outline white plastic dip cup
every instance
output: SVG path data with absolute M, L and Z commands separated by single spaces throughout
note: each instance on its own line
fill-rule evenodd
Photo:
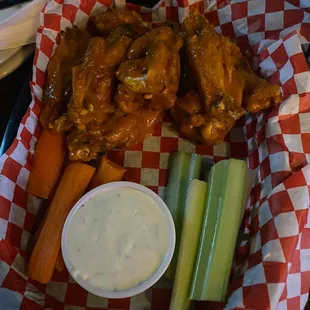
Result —
M 71 275 L 79 285 L 91 293 L 95 294 L 95 295 L 107 298 L 124 298 L 136 295 L 148 289 L 159 280 L 168 267 L 171 261 L 175 247 L 175 229 L 172 217 L 168 208 L 162 199 L 152 191 L 146 187 L 136 183 L 130 182 L 112 182 L 98 187 L 85 194 L 74 206 L 66 219 L 62 234 L 62 238 L 61 242 L 62 252 L 65 264 Z M 168 226 L 169 240 L 167 252 L 164 256 L 162 261 L 153 274 L 143 282 L 136 286 L 123 290 L 112 291 L 110 290 L 105 290 L 92 285 L 79 275 L 74 274 L 75 269 L 70 258 L 67 245 L 68 239 L 68 229 L 75 214 L 78 209 L 94 196 L 99 194 L 103 196 L 105 192 L 112 190 L 121 190 L 125 188 L 131 188 L 143 192 L 156 203 L 167 219 Z

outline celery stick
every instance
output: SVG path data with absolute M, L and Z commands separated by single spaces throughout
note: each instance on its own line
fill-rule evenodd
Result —
M 199 178 L 202 158 L 200 155 L 192 154 L 181 152 L 176 152 L 171 155 L 169 167 L 169 176 L 166 197 L 165 201 L 171 213 L 174 220 L 176 232 L 176 244 L 173 258 L 165 274 L 166 278 L 173 280 L 175 274 L 177 259 L 182 229 L 184 211 L 188 187 L 191 181 Z
M 202 231 L 191 287 L 190 298 L 196 300 L 225 301 L 227 288 L 240 222 L 241 213 L 243 212 L 244 192 L 246 185 L 247 168 L 245 161 L 231 159 L 221 161 L 214 165 L 211 170 L 208 180 L 208 187 L 207 202 L 202 227 Z
M 190 184 L 186 201 L 186 205 L 184 215 L 182 234 L 181 238 L 176 270 L 170 306 L 169 310 L 186 310 L 190 308 L 190 301 L 189 296 L 192 276 L 201 229 L 204 210 L 206 202 L 207 190 L 207 183 L 199 180 L 193 180 Z

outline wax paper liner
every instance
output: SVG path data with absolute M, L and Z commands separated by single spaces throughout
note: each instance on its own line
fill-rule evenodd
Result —
M 89 294 L 71 279 L 67 271 L 61 273 L 55 272 L 53 279 L 48 285 L 41 285 L 26 276 L 27 246 L 35 227 L 36 216 L 40 201 L 27 195 L 26 187 L 36 142 L 40 132 L 37 120 L 39 114 L 46 66 L 56 46 L 59 31 L 73 25 L 81 25 L 86 22 L 89 15 L 97 13 L 111 6 L 126 7 L 141 12 L 145 21 L 159 23 L 168 20 L 181 22 L 194 8 L 204 12 L 220 33 L 234 38 L 243 51 L 250 47 L 255 56 L 253 65 L 271 82 L 281 85 L 285 101 L 281 104 L 261 113 L 244 117 L 231 132 L 223 144 L 214 146 L 195 145 L 180 138 L 170 127 L 168 118 L 156 128 L 154 135 L 127 151 L 116 151 L 109 153 L 109 157 L 128 168 L 127 179 L 146 185 L 162 196 L 167 180 L 167 161 L 170 151 L 182 150 L 204 154 L 205 160 L 214 161 L 229 157 L 246 158 L 249 166 L 256 171 L 256 180 L 245 212 L 231 278 L 226 309 L 302 309 L 307 301 L 310 281 L 310 219 L 308 215 L 309 203 L 310 168 L 310 77 L 307 64 L 300 45 L 310 40 L 310 5 L 308 0 L 195 1 L 191 0 L 162 1 L 158 10 L 151 10 L 119 1 L 115 4 L 105 0 L 50 0 L 40 15 L 40 27 L 37 34 L 37 45 L 33 67 L 34 73 L 31 85 L 33 100 L 21 124 L 13 144 L 0 160 L 0 309 L 154 309 L 163 310 L 168 308 L 171 291 L 168 284 L 164 282 L 159 283 L 145 293 L 134 297 L 121 300 L 109 300 Z M 221 308 L 225 306 L 196 303 L 195 309 Z

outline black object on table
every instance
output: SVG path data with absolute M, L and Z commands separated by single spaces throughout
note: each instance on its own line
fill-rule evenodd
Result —
M 129 3 L 143 6 L 148 8 L 152 8 L 160 1 L 158 0 L 147 0 L 149 1 L 141 0 L 128 0 L 125 2 Z
M 0 107 L 0 156 L 4 153 L 12 143 L 17 133 L 18 128 L 22 118 L 26 112 L 31 100 L 31 95 L 29 83 L 32 78 L 32 73 L 33 55 L 17 69 L 6 77 L 0 80 L 0 96 L 1 100 Z
M 24 2 L 29 1 L 30 0 L 0 0 L 0 9 L 2 9 L 10 7 L 15 5 L 20 4 Z

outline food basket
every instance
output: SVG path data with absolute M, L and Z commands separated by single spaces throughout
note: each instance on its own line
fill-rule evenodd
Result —
M 170 120 L 167 116 L 162 123 L 157 125 L 154 135 L 128 150 L 109 152 L 108 157 L 127 168 L 126 180 L 144 184 L 163 197 L 167 180 L 168 153 L 179 150 L 202 154 L 207 164 L 229 157 L 246 159 L 249 167 L 256 171 L 256 179 L 248 201 L 243 219 L 229 286 L 229 296 L 226 305 L 217 304 L 195 303 L 195 309 L 223 308 L 230 309 L 302 309 L 307 302 L 310 283 L 310 219 L 309 214 L 310 165 L 310 76 L 308 67 L 301 45 L 310 41 L 310 3 L 306 0 L 234 0 L 230 1 L 220 0 L 201 1 L 193 0 L 163 0 L 154 10 L 122 1 L 102 0 L 50 0 L 42 10 L 37 35 L 31 87 L 33 99 L 20 125 L 17 136 L 10 148 L 0 159 L 0 309 L 106 309 L 137 310 L 144 309 L 161 310 L 168 309 L 171 289 L 165 281 L 161 281 L 148 291 L 135 297 L 118 300 L 100 298 L 88 293 L 72 279 L 67 271 L 55 272 L 53 279 L 48 285 L 42 285 L 27 277 L 26 266 L 29 255 L 27 251 L 33 232 L 38 224 L 40 200 L 28 195 L 26 191 L 27 182 L 37 139 L 41 130 L 38 122 L 47 64 L 57 44 L 59 31 L 74 25 L 80 26 L 86 23 L 89 17 L 110 7 L 133 9 L 142 14 L 144 21 L 157 25 L 167 20 L 182 23 L 191 10 L 197 9 L 203 12 L 219 33 L 234 38 L 238 46 L 244 51 L 249 50 L 253 55 L 253 67 L 272 83 L 280 85 L 284 99 L 282 103 L 258 114 L 248 114 L 239 121 L 222 144 L 213 146 L 196 145 L 179 137 L 170 125 Z

